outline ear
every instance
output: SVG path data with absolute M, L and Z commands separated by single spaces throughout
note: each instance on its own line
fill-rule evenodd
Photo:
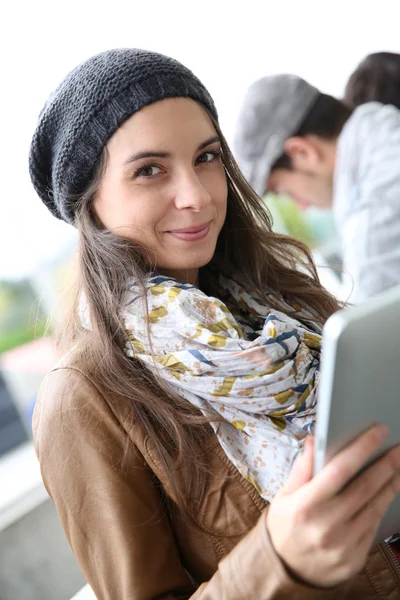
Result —
M 310 136 L 295 136 L 287 139 L 284 145 L 284 151 L 291 159 L 294 170 L 313 172 L 317 170 L 321 159 L 318 144 L 316 144 L 314 138 Z

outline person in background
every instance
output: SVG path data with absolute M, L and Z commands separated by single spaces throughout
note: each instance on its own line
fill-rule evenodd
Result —
M 181 63 L 162 55 L 140 49 L 116 49 L 94 56 L 71 72 L 50 97 L 40 115 L 30 150 L 30 175 L 37 193 L 53 214 L 79 229 L 79 277 L 71 311 L 61 335 L 67 353 L 42 384 L 33 419 L 34 440 L 44 482 L 57 508 L 66 535 L 84 573 L 99 600 L 190 599 L 194 600 L 377 599 L 387 592 L 392 600 L 400 599 L 396 557 L 387 543 L 371 549 L 377 526 L 400 487 L 400 448 L 396 447 L 376 463 L 359 472 L 387 436 L 387 429 L 376 425 L 339 454 L 313 479 L 313 436 L 320 358 L 320 329 L 339 304 L 320 284 L 310 253 L 300 241 L 271 232 L 270 221 L 260 199 L 243 178 L 222 135 L 214 102 L 203 84 Z
M 370 54 L 362 60 L 350 77 L 345 88 L 344 100 L 350 107 L 354 108 L 360 105 L 370 102 L 379 102 L 383 104 L 390 104 L 400 109 L 400 54 L 389 52 L 378 52 Z
M 313 205 L 333 210 L 336 226 L 341 237 L 343 256 L 343 269 L 353 280 L 352 302 L 360 302 L 400 283 L 400 111 L 393 106 L 385 106 L 376 102 L 363 105 L 353 110 L 342 101 L 323 93 L 298 76 L 282 74 L 263 78 L 252 84 L 245 97 L 237 123 L 234 145 L 234 153 L 248 181 L 260 195 L 268 191 L 288 195 L 302 207 Z

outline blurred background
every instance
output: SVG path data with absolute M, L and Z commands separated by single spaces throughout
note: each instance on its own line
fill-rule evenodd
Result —
M 366 54 L 383 50 L 400 52 L 398 25 L 400 5 L 396 0 L 381 0 L 378 4 L 358 1 L 344 2 L 291 1 L 203 2 L 160 1 L 98 2 L 91 0 L 56 2 L 34 0 L 30 2 L 4 3 L 1 9 L 1 125 L 0 166 L 1 172 L 0 233 L 0 600 L 68 600 L 83 587 L 85 582 L 63 536 L 54 509 L 45 492 L 31 441 L 31 416 L 42 377 L 57 359 L 57 350 L 51 335 L 63 314 L 62 292 L 70 285 L 76 240 L 74 229 L 53 218 L 35 195 L 29 180 L 27 165 L 28 148 L 38 113 L 48 96 L 70 69 L 93 54 L 112 47 L 136 46 L 162 52 L 178 59 L 194 71 L 210 90 L 219 111 L 221 124 L 228 141 L 232 142 L 235 122 L 244 93 L 253 80 L 267 74 L 290 72 L 302 76 L 324 92 L 341 97 L 349 75 Z M 325 266 L 340 266 L 340 250 L 331 214 L 313 208 L 303 213 L 289 199 L 266 198 L 278 231 L 288 232 L 306 241 L 314 252 L 324 283 L 335 293 L 339 287 L 341 275 Z

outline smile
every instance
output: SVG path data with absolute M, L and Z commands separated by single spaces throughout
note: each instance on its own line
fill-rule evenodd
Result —
M 210 223 L 207 224 L 189 228 L 177 230 L 167 232 L 174 237 L 180 240 L 189 242 L 192 241 L 198 241 L 204 239 L 207 235 L 209 231 L 210 227 Z

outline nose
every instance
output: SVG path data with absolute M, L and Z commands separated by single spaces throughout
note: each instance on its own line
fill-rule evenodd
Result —
M 194 169 L 180 174 L 177 182 L 175 200 L 175 205 L 179 210 L 186 209 L 190 209 L 196 212 L 200 212 L 211 203 L 211 196 L 209 192 L 203 184 Z

